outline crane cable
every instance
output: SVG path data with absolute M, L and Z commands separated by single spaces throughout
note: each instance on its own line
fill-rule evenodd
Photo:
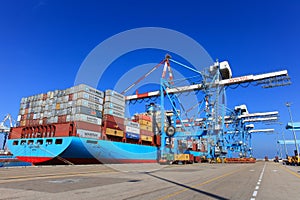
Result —
M 141 81 L 147 77 L 148 76 L 154 71 L 167 60 L 165 59 L 163 60 L 155 66 L 149 71 L 141 77 L 131 85 L 122 92 L 120 93 L 124 95 L 126 93 Z

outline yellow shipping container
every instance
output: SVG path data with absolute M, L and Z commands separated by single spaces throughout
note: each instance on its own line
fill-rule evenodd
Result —
M 56 110 L 59 110 L 60 108 L 60 103 L 57 103 L 56 106 Z
M 107 127 L 105 131 L 106 135 L 111 135 L 115 136 L 122 137 L 124 136 L 124 132 L 120 130 L 119 130 L 108 128 Z
M 175 154 L 174 159 L 175 157 L 175 161 L 189 161 L 189 154 Z
M 150 131 L 154 130 L 152 128 L 152 125 L 151 127 L 146 125 L 140 125 L 140 129 Z
M 152 142 L 153 139 L 152 136 L 147 136 L 141 135 L 141 140 L 146 141 Z
M 140 126 L 141 125 L 151 126 L 152 128 L 152 121 L 149 121 L 140 119 L 139 122 Z
M 26 120 L 24 120 L 20 122 L 20 126 L 26 126 Z

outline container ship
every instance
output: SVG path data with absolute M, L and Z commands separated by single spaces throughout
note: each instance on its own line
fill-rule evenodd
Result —
M 153 113 L 146 113 L 136 114 L 130 118 L 125 118 L 125 112 L 126 100 L 124 95 L 112 90 L 101 91 L 84 84 L 82 84 L 63 90 L 57 90 L 21 99 L 20 108 L 16 127 L 11 128 L 7 144 L 9 149 L 19 160 L 37 165 L 68 164 L 131 163 L 156 163 L 161 159 L 159 149 L 161 142 L 159 130 L 160 126 L 154 119 L 159 119 L 158 115 L 154 117 Z M 190 148 L 196 152 L 205 151 L 204 145 L 190 144 Z M 193 161 L 199 160 L 201 154 L 193 153 L 196 155 L 188 155 L 183 154 L 183 156 L 190 156 Z

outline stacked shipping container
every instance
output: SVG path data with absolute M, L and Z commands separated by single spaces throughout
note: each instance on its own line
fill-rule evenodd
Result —
M 124 138 L 125 122 L 125 96 L 116 92 L 112 90 L 106 90 L 105 93 L 104 111 L 103 126 L 103 132 L 107 137 L 115 136 L 119 138 L 116 140 L 122 140 L 126 138 Z M 117 138 L 110 138 L 115 140 Z
M 140 123 L 140 137 L 141 141 L 151 142 L 152 144 L 154 137 L 152 121 L 152 117 L 147 115 L 148 114 L 138 114 L 134 116 L 134 120 L 133 121 L 138 123 L 139 125 Z
M 125 119 L 125 96 L 112 90 L 107 90 L 103 92 L 83 84 L 63 90 L 50 91 L 45 94 L 34 95 L 26 98 L 22 98 L 20 108 L 18 119 L 19 126 L 23 127 L 28 126 L 36 127 L 41 125 L 60 124 L 71 122 L 75 122 L 77 132 L 77 136 L 84 137 L 114 140 L 135 143 L 144 143 L 155 144 L 154 140 L 160 140 L 154 137 L 158 132 L 154 133 L 152 118 L 153 116 L 147 114 L 147 113 L 135 115 L 133 120 Z M 160 115 L 157 113 L 157 119 L 159 120 Z M 160 121 L 158 123 L 160 127 Z
M 134 122 L 128 119 L 126 119 L 125 122 L 125 128 L 126 138 L 128 139 L 139 140 L 141 139 L 140 134 L 140 124 L 136 122 Z
M 86 85 L 83 84 L 63 90 L 50 91 L 45 94 L 34 95 L 27 98 L 22 98 L 20 108 L 18 119 L 19 126 L 36 126 L 57 123 L 63 123 L 75 121 L 78 129 L 77 133 L 82 137 L 88 137 L 99 138 L 101 134 L 102 114 L 104 93 Z

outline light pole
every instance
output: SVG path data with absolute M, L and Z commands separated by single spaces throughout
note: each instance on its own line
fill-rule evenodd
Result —
M 290 117 L 292 128 L 293 136 L 294 134 L 295 145 L 297 153 L 297 164 L 299 164 L 299 150 L 298 148 L 296 134 L 294 128 L 292 116 L 290 107 L 291 105 L 291 103 L 287 102 L 286 105 L 288 109 Z
M 288 157 L 288 153 L 287 149 L 286 144 L 284 133 L 283 129 L 282 132 L 282 137 L 284 142 L 285 154 L 286 154 L 285 157 L 286 159 Z

